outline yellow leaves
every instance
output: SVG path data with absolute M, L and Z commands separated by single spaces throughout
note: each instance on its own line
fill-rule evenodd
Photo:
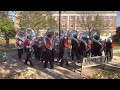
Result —
M 107 70 L 102 72 L 96 73 L 95 76 L 94 74 L 92 78 L 95 79 L 120 79 L 120 70 Z

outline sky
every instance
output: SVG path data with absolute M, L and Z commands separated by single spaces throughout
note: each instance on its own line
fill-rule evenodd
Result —
M 117 27 L 120 26 L 120 11 L 118 11 L 117 14 L 117 20 L 116 25 Z
M 14 12 L 13 11 L 9 11 L 8 13 L 10 18 L 11 18 L 14 23 Z
M 118 11 L 117 14 L 117 18 L 116 25 L 117 27 L 120 26 L 120 11 Z M 14 21 L 14 12 L 13 11 L 9 11 L 10 18 Z

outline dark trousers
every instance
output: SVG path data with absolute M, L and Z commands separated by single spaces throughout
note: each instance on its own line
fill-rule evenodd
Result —
M 41 49 L 39 47 L 38 49 L 34 51 L 35 55 L 35 58 L 38 60 L 40 60 L 41 53 Z
M 72 48 L 72 60 L 74 60 L 74 57 L 75 55 L 78 61 L 79 57 L 78 48 Z
M 22 49 L 18 49 L 18 58 L 21 59 L 23 52 L 23 47 Z
M 110 62 L 113 58 L 113 49 L 107 49 L 106 51 L 106 55 L 110 54 L 109 55 L 109 60 Z
M 31 52 L 30 52 L 29 48 L 25 48 L 25 51 L 27 56 L 25 60 L 25 64 L 27 64 L 27 62 L 30 62 L 30 66 L 33 66 L 31 59 L 30 61 L 31 56 Z
M 69 49 L 65 48 L 64 47 L 63 51 L 62 55 L 63 54 L 61 58 L 62 58 L 60 64 L 60 66 L 63 66 L 64 64 L 68 65 L 68 50 Z
M 44 67 L 45 68 L 47 68 L 48 62 L 50 62 L 50 67 L 51 69 L 54 68 L 53 61 L 54 61 L 53 54 L 53 50 L 46 49 L 45 53 L 44 57 L 45 55 L 44 60 L 45 58 Z
M 102 56 L 102 54 L 101 50 L 93 49 L 94 54 L 93 52 L 94 56 Z
M 58 59 L 58 61 L 62 58 L 64 53 L 64 49 L 63 48 L 59 48 Z

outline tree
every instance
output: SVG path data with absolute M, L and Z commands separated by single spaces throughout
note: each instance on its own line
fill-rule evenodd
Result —
M 96 11 L 79 11 L 76 13 L 80 14 L 81 19 L 80 23 L 83 30 L 86 30 L 84 31 L 90 35 L 90 33 L 92 30 L 96 30 L 97 32 L 101 33 L 101 31 L 103 28 L 103 22 L 101 17 L 96 13 L 94 12 Z M 95 16 L 90 15 L 92 14 L 94 13 L 97 15 Z M 99 11 L 99 13 L 103 13 L 101 12 Z M 94 18 L 93 20 L 91 19 Z
M 39 33 L 37 32 L 41 29 L 45 29 L 49 28 L 56 29 L 57 25 L 57 24 L 53 18 L 52 17 L 52 12 L 50 11 L 22 11 L 21 13 L 20 11 L 18 18 L 19 22 L 19 26 L 22 28 L 33 28 L 31 29 L 35 30 L 35 32 Z
M 5 34 L 5 36 L 8 32 L 10 35 L 10 36 L 14 36 L 15 34 L 13 21 L 12 23 L 12 20 L 6 15 L 4 18 L 1 14 L 0 17 L 0 32 Z
M 11 19 L 8 17 L 7 16 L 5 17 L 0 16 L 0 33 L 4 33 L 6 41 L 6 44 L 9 44 L 9 37 L 14 37 L 15 35 L 14 25 Z
M 116 30 L 116 34 L 119 40 L 120 38 L 120 27 L 117 27 Z
M 96 16 L 95 17 L 95 18 L 93 22 L 93 28 L 100 34 L 102 31 L 103 33 L 103 27 L 104 27 L 102 18 L 98 15 Z

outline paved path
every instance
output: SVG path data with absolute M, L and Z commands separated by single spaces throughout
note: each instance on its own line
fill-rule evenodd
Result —
M 8 59 L 6 60 L 2 60 L 1 58 L 0 63 L 0 78 L 20 79 L 18 78 L 23 79 L 79 79 L 88 78 L 94 74 L 98 72 L 103 70 L 102 68 L 94 67 L 92 67 L 86 68 L 82 70 L 82 74 L 80 76 L 80 73 L 76 70 L 80 67 L 78 67 L 73 64 L 71 64 L 71 66 L 60 67 L 57 62 L 56 64 L 55 62 L 55 69 L 51 69 L 47 68 L 45 69 L 43 68 L 43 64 L 41 62 L 34 59 L 33 58 L 34 67 L 30 67 L 26 65 L 24 65 L 24 59 L 20 60 L 18 60 L 17 56 L 16 51 L 11 51 L 13 52 L 7 52 Z M 113 60 L 111 63 L 107 64 L 107 66 L 115 67 L 116 68 L 120 68 L 120 57 L 115 56 L 114 55 Z M 25 57 L 24 55 L 23 57 Z M 109 67 L 105 67 L 107 68 Z
M 65 68 L 59 66 L 58 63 L 55 63 L 55 69 L 51 69 L 47 68 L 45 69 L 43 68 L 43 64 L 41 62 L 34 59 L 32 60 L 34 65 L 34 67 L 30 67 L 26 65 L 24 65 L 24 59 L 21 60 L 21 61 L 17 59 L 16 51 L 12 51 L 12 53 L 10 52 L 7 53 L 8 59 L 9 60 L 1 60 L 0 64 L 1 64 L 0 74 L 1 76 L 0 78 L 12 78 L 16 79 L 14 78 L 27 79 L 25 78 L 30 79 L 78 79 L 85 78 L 83 77 L 79 74 L 74 72 L 70 69 L 69 68 L 69 67 L 73 67 L 74 69 L 74 66 L 70 66 L 64 67 Z M 6 77 L 5 75 L 6 73 Z
M 118 50 L 113 50 L 113 53 L 117 53 L 120 52 L 120 49 L 116 49 Z

